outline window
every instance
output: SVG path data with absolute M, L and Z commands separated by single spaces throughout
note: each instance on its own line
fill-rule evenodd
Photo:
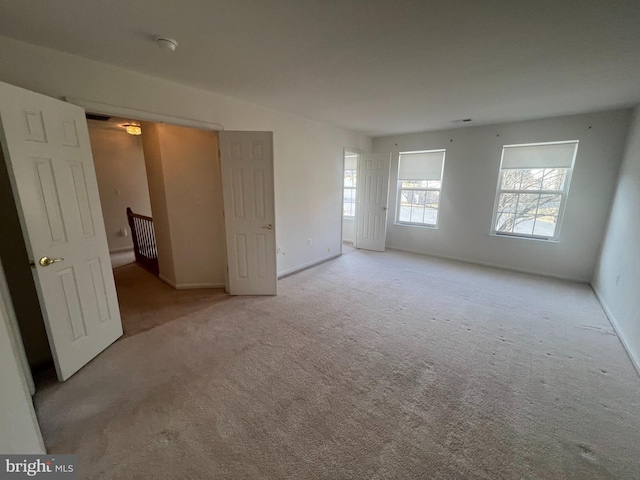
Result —
M 493 218 L 492 233 L 511 236 L 557 240 L 569 186 L 572 170 L 579 141 L 553 143 L 503 146 L 503 150 Z
M 396 224 L 437 227 L 438 221 L 438 214 L 445 154 L 445 150 L 431 150 L 433 151 L 403 152 L 399 153 L 398 180 L 398 193 L 396 219 Z
M 357 155 L 346 154 L 345 157 L 344 184 L 343 211 L 343 217 L 348 218 L 355 218 L 356 202 L 357 172 Z
M 344 193 L 343 216 L 346 217 L 355 217 L 356 188 L 357 170 L 354 169 L 344 170 Z

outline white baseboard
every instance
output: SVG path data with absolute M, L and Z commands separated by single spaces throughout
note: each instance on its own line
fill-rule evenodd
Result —
M 278 280 L 292 275 L 299 272 L 316 266 L 326 262 L 334 259 L 342 255 L 341 253 L 336 253 L 338 254 L 333 254 L 318 260 L 313 261 L 299 266 L 297 266 L 279 273 L 278 276 Z
M 213 288 L 225 288 L 225 284 L 223 283 L 198 283 L 196 284 L 178 284 L 175 288 L 178 290 L 194 289 Z
M 386 245 L 386 249 L 427 256 L 440 259 L 451 260 L 476 265 L 499 269 L 509 271 L 545 277 L 550 278 L 575 282 L 585 284 L 589 284 L 589 280 L 574 277 L 551 274 L 529 270 L 522 269 L 486 262 L 482 262 L 454 256 L 437 255 L 388 245 Z
M 596 296 L 616 334 L 638 374 L 640 377 L 640 360 L 632 352 L 627 342 L 620 329 L 615 317 L 597 289 L 592 282 L 590 285 Z
M 129 247 L 125 247 L 114 249 L 109 250 L 109 253 L 120 253 L 124 252 L 133 251 L 133 246 Z
M 210 288 L 225 288 L 225 283 L 204 283 L 182 284 L 177 284 L 160 274 L 158 276 L 160 280 L 161 280 L 173 288 L 177 290 L 197 289 Z
M 158 277 L 161 280 L 165 283 L 172 287 L 172 288 L 177 289 L 176 284 L 172 281 L 161 274 L 159 274 Z

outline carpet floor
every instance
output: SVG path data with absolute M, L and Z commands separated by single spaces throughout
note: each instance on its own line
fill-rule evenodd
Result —
M 137 264 L 134 263 L 114 269 L 114 276 L 124 332 L 124 336 L 131 336 L 171 321 L 182 319 L 231 297 L 221 288 L 191 289 L 177 290 L 172 288 Z
M 384 253 L 357 251 L 280 281 L 277 297 L 236 297 L 115 343 L 65 383 L 52 383 L 38 390 L 34 400 L 48 452 L 78 454 L 80 477 L 87 479 L 424 479 L 428 478 L 505 479 L 527 478 L 566 479 L 638 478 L 640 470 L 640 381 L 589 286 L 391 251 Z

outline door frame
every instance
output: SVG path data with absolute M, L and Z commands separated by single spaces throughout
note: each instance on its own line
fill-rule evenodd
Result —
M 138 109 L 117 105 L 109 104 L 73 97 L 64 97 L 63 100 L 67 102 L 84 108 L 86 112 L 117 117 L 136 119 L 137 121 L 158 123 L 218 132 L 226 129 L 223 124 L 204 121 L 201 120 Z M 225 292 L 229 293 L 229 279 L 227 269 L 225 269 Z M 228 251 L 225 239 L 225 255 L 228 266 Z M 224 212 L 225 217 L 228 212 Z
M 104 103 L 73 97 L 64 97 L 63 101 L 82 107 L 88 112 L 126 118 L 132 118 L 141 121 L 169 124 L 178 126 L 219 132 L 226 130 L 223 124 L 161 113 Z M 225 272 L 225 291 L 229 293 L 229 277 L 228 272 L 229 256 L 229 251 L 225 240 L 225 251 L 227 264 L 227 268 Z M 274 196 L 275 201 L 275 150 L 273 156 Z M 277 269 L 277 251 L 276 254 L 276 278 L 279 277 Z M 224 214 L 226 218 L 230 214 L 225 207 Z M 348 149 L 356 153 L 360 153 L 355 149 Z M 342 244 L 340 251 L 342 254 Z M 273 134 L 273 130 L 269 131 Z
M 26 359 L 22 345 L 22 337 L 15 331 L 12 318 L 16 318 L 14 313 L 7 286 L 3 282 L 0 286 L 1 293 L 0 298 L 0 335 L 5 336 L 9 347 L 5 369 L 14 370 L 19 378 L 18 385 L 12 379 L 13 387 L 20 387 L 21 391 L 16 393 L 23 398 L 19 401 L 24 403 L 29 420 L 24 415 L 24 410 L 20 418 L 23 429 L 15 440 L 20 444 L 27 442 L 31 444 L 32 451 L 14 453 L 46 454 L 46 450 L 40 429 L 39 420 L 35 411 L 32 398 L 33 394 L 31 387 L 32 382 L 30 368 L 24 363 Z M 8 403 L 3 403 L 0 408 L 10 408 L 9 414 L 18 413 L 20 408 L 16 402 Z M 0 262 L 0 276 L 4 282 L 5 274 Z
M 217 123 L 160 113 L 126 107 L 98 102 L 72 97 L 64 97 L 63 100 L 69 103 L 82 107 L 88 112 L 126 118 L 134 118 L 138 120 L 159 123 L 163 123 L 186 127 L 216 131 L 225 130 L 224 125 Z
M 33 396 L 35 393 L 35 386 L 30 366 L 27 357 L 14 308 L 12 298 L 8 286 L 2 261 L 0 258 L 0 311 L 4 309 L 7 317 L 9 329 L 10 340 L 15 350 L 15 355 L 21 369 L 21 376 L 23 381 L 27 387 L 29 392 Z

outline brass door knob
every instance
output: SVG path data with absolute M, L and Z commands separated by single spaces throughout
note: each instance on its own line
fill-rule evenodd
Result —
M 44 256 L 39 260 L 39 264 L 44 267 L 48 266 L 54 263 L 62 262 L 65 258 L 60 258 L 54 259 L 47 257 L 49 256 Z
M 273 225 L 271 224 L 266 224 L 265 226 L 264 224 L 261 228 L 267 229 L 271 230 L 273 227 Z

